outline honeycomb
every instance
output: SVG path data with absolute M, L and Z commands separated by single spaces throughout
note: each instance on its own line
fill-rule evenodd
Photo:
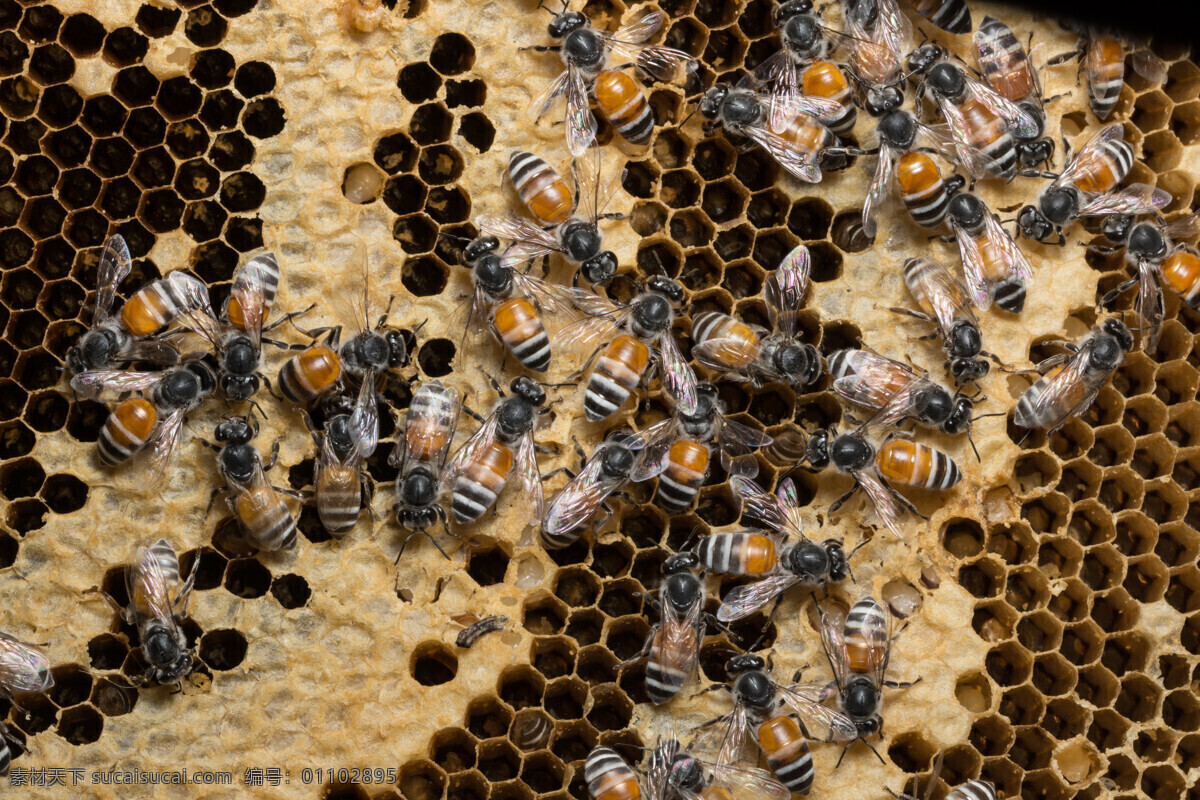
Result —
M 174 268 L 194 272 L 222 302 L 237 264 L 263 247 L 276 251 L 284 272 L 278 309 L 317 305 L 305 325 L 352 323 L 353 247 L 366 246 L 375 304 L 395 295 L 391 323 L 416 333 L 415 374 L 460 387 L 472 408 L 486 412 L 496 400 L 483 376 L 500 370 L 494 349 L 462 351 L 460 304 L 470 285 L 455 252 L 475 216 L 513 207 L 500 178 L 509 148 L 533 149 L 564 171 L 568 160 L 557 127 L 532 127 L 523 110 L 562 67 L 555 57 L 512 50 L 545 43 L 548 15 L 531 1 L 342 0 L 318 12 L 294 0 L 180 0 L 173 5 L 114 0 L 0 1 L 0 271 L 0 364 L 0 605 L 2 630 L 47 645 L 57 685 L 47 694 L 0 702 L 0 715 L 30 746 L 14 767 L 231 771 L 234 787 L 189 787 L 190 797 L 241 797 L 246 767 L 286 769 L 280 784 L 252 790 L 257 797 L 436 800 L 583 800 L 582 759 L 597 742 L 615 746 L 633 761 L 668 724 L 682 731 L 729 709 L 724 693 L 682 697 L 660 710 L 647 705 L 638 653 L 652 624 L 641 593 L 657 588 L 661 563 L 692 534 L 736 526 L 740 512 L 716 466 L 693 512 L 671 518 L 647 504 L 652 486 L 638 486 L 596 538 L 547 554 L 508 508 L 444 543 L 452 563 L 416 538 L 393 567 L 401 537 L 390 517 L 394 424 L 388 415 L 369 472 L 378 486 L 372 510 L 346 538 L 331 539 L 306 504 L 295 551 L 250 554 L 234 545 L 224 505 L 205 511 L 218 479 L 207 441 L 226 408 L 212 400 L 190 418 L 164 490 L 141 493 L 136 475 L 101 470 L 93 450 L 106 409 L 73 396 L 61 374 L 64 354 L 85 327 L 100 243 L 110 232 L 124 235 L 136 260 L 120 299 Z M 1168 295 L 1165 331 L 1155 352 L 1132 354 L 1089 412 L 1048 436 L 1015 430 L 1001 417 L 976 423 L 977 462 L 964 440 L 930 435 L 964 470 L 964 482 L 947 496 L 913 496 L 928 521 L 905 519 L 906 545 L 872 531 L 857 500 L 831 521 L 824 509 L 849 486 L 842 476 L 795 474 L 809 530 L 865 544 L 853 558 L 856 582 L 833 590 L 833 603 L 873 593 L 908 622 L 894 650 L 892 678 L 922 682 L 887 695 L 881 761 L 858 744 L 835 771 L 839 747 L 816 745 L 816 798 L 873 798 L 930 776 L 936 754 L 946 755 L 934 798 L 974 776 L 993 781 L 1005 798 L 1193 798 L 1200 761 L 1200 536 L 1200 424 L 1195 314 Z M 701 59 L 695 85 L 649 90 L 659 124 L 647 149 L 627 148 L 601 129 L 621 220 L 605 223 L 606 242 L 633 276 L 666 271 L 689 291 L 677 331 L 686 346 L 690 315 L 716 309 L 765 325 L 762 280 L 798 242 L 810 247 L 814 280 L 800 330 L 825 354 L 860 343 L 936 370 L 941 354 L 880 306 L 905 303 L 901 259 L 929 248 L 952 264 L 958 256 L 898 216 L 884 221 L 873 248 L 853 236 L 869 174 L 858 164 L 813 186 L 796 184 L 760 151 L 743 152 L 690 119 L 700 88 L 742 76 L 777 49 L 769 1 L 660 0 L 670 22 L 663 41 Z M 187 629 L 199 666 L 180 690 L 135 687 L 134 634 L 90 588 L 123 596 L 123 569 L 137 544 L 165 534 L 199 574 Z M 1130 178 L 1171 192 L 1170 218 L 1192 209 L 1200 148 L 1200 69 L 1185 46 L 1154 45 L 1170 67 L 1164 86 L 1149 86 L 1131 70 L 1115 113 L 1141 157 Z M 1051 339 L 1076 339 L 1096 321 L 1095 300 L 1127 276 L 1120 256 L 1084 252 L 1077 228 L 1065 249 L 1022 242 L 1038 269 L 1024 314 L 983 319 L 985 346 L 1011 365 L 1039 361 Z M 726 657 L 751 641 L 774 654 L 777 679 L 802 666 L 827 679 L 811 599 L 789 595 L 771 624 L 760 614 L 702 643 L 700 685 L 723 681 Z M 826 382 L 807 394 L 719 385 L 731 415 L 776 435 L 795 424 L 809 431 L 842 421 Z M 617 423 L 646 427 L 666 414 L 659 396 L 603 427 L 582 421 L 582 387 L 559 389 L 538 441 L 558 449 L 541 467 L 576 466 L 572 438 L 590 447 Z M 276 484 L 311 489 L 314 449 L 299 415 L 265 395 L 260 449 L 282 434 Z M 1070 66 L 1044 73 L 1050 127 L 1079 140 L 1095 127 Z M 1022 39 L 1035 30 L 1044 57 L 1071 49 L 1076 38 L 1049 18 L 991 3 L 972 3 L 975 22 L 988 13 L 1004 18 Z M 981 411 L 1007 411 L 1030 379 L 993 370 Z M 1034 197 L 1040 182 L 980 183 L 993 208 L 1012 209 Z M 512 621 L 465 650 L 453 645 L 459 631 L 490 614 Z M 583 10 L 610 30 L 642 6 L 593 0 Z M 760 455 L 760 479 L 770 486 L 791 463 Z M 558 353 L 549 381 L 565 380 L 583 355 Z M 393 380 L 384 397 L 400 413 L 412 391 Z M 970 60 L 969 41 L 920 27 Z M 350 784 L 337 768 L 395 770 Z M 709 611 L 735 581 L 710 577 Z M 871 144 L 870 119 L 861 114 L 852 140 Z M 86 797 L 125 796 L 111 787 L 87 786 Z M 285 357 L 268 349 L 270 375 Z

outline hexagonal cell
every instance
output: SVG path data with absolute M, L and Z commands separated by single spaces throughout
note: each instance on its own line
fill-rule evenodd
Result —
M 554 724 L 544 710 L 531 708 L 522 710 L 515 715 L 508 734 L 510 740 L 520 749 L 526 751 L 539 750 L 547 744 L 554 729 Z
M 1040 720 L 1044 710 L 1045 701 L 1036 689 L 1028 685 L 1023 685 L 1011 689 L 1005 692 L 1000 703 L 999 712 L 1010 720 L 1014 726 L 1036 725 Z
M 992 649 L 986 657 L 985 664 L 988 674 L 996 684 L 1003 687 L 1019 685 L 1029 678 L 1032 666 L 1032 659 L 1020 646 L 1013 642 L 1007 642 Z
M 200 641 L 198 652 L 200 659 L 213 670 L 225 671 L 234 669 L 244 661 L 249 646 L 244 635 L 236 630 L 225 629 L 206 632 Z
M 1120 685 L 1111 672 L 1101 665 L 1095 664 L 1080 670 L 1076 691 L 1078 698 L 1089 703 L 1098 708 L 1104 708 L 1111 704 L 1118 694 Z
M 550 682 L 545 691 L 542 705 L 552 718 L 559 720 L 568 720 L 582 718 L 584 706 L 588 698 L 588 687 L 582 680 L 572 677 L 563 677 Z
M 1054 533 L 1061 529 L 1067 522 L 1070 505 L 1065 496 L 1052 492 L 1027 502 L 1021 506 L 1021 518 L 1026 521 L 1035 533 Z
M 976 609 L 972 618 L 972 627 L 986 642 L 999 642 L 1009 638 L 1013 635 L 1018 620 L 1016 612 L 1007 603 L 998 600 L 980 604 Z
M 672 239 L 681 246 L 686 248 L 703 246 L 712 241 L 714 234 L 714 227 L 707 217 L 699 211 L 686 210 L 677 212 L 673 215 L 669 224 L 669 229 Z
M 399 788 L 405 800 L 439 800 L 446 788 L 447 778 L 444 772 L 436 764 L 423 759 L 407 762 L 401 767 L 399 773 Z
M 966 590 L 976 597 L 981 598 L 999 596 L 1004 582 L 1004 567 L 997 560 L 986 558 L 963 567 L 959 570 L 958 581 Z
M 995 715 L 978 718 L 973 724 L 969 736 L 969 743 L 984 757 L 1005 755 L 1008 751 L 1014 736 L 1011 726 L 1003 717 Z
M 488 793 L 488 787 L 486 781 L 476 772 L 455 773 L 449 777 L 446 796 L 447 800 L 486 800 Z
M 1061 643 L 1062 631 L 1062 625 L 1054 616 L 1045 611 L 1041 611 L 1026 616 L 1018 624 L 1016 631 L 1020 643 L 1035 653 L 1041 653 L 1057 649 Z M 1019 611 L 1022 606 L 1014 605 Z
M 466 718 L 468 730 L 476 737 L 482 739 L 504 735 L 512 720 L 512 713 L 494 698 L 477 698 L 468 705 Z M 537 675 L 527 667 L 510 667 L 501 677 L 497 685 L 503 687 L 506 675 L 512 676 L 519 673 Z M 541 697 L 539 688 L 537 697 Z
M 66 710 L 62 712 L 55 732 L 72 745 L 88 744 L 98 741 L 103 731 L 104 721 L 100 713 L 93 707 L 86 705 L 81 705 Z

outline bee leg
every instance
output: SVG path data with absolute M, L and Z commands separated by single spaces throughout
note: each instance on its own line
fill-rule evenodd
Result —
M 562 49 L 562 45 L 540 45 L 536 46 L 529 46 L 518 48 L 519 51 L 552 52 L 557 52 Z
M 272 443 L 271 456 L 268 462 L 263 467 L 264 472 L 269 471 L 276 463 L 278 459 L 280 447 L 280 442 L 283 436 L 279 436 Z
M 923 681 L 923 677 L 919 677 L 915 681 L 899 682 L 888 680 L 884 680 L 883 685 L 889 688 L 898 689 L 906 689 Z
M 300 317 L 306 314 L 315 307 L 315 303 L 302 310 L 288 313 L 282 316 L 270 324 L 262 328 L 261 333 L 266 333 L 293 319 Z M 263 337 L 261 341 L 269 341 Z M 271 344 L 277 344 L 272 341 Z
M 878 310 L 886 310 L 899 315 L 908 316 L 932 324 L 933 320 L 930 316 L 921 312 L 911 309 L 903 307 L 883 307 L 876 304 L 874 307 Z
M 206 510 L 204 517 L 206 520 L 211 511 L 211 510 L 219 493 L 227 490 L 225 486 L 220 486 L 213 489 Z
M 172 606 L 179 608 L 176 612 L 177 616 L 187 617 L 187 607 L 191 594 L 193 590 L 200 563 L 200 553 L 197 551 L 187 578 L 177 594 Z
M 99 587 L 94 586 L 84 591 L 83 595 L 96 594 L 100 595 L 121 618 L 128 624 L 132 624 L 133 620 L 131 615 L 127 613 L 127 609 L 116 601 L 110 594 Z M 3 693 L 7 696 L 8 692 L 4 689 Z
M 576 476 L 575 472 L 566 467 L 561 467 L 550 472 L 544 474 L 540 477 L 543 482 L 559 474 L 567 474 L 572 481 Z
M 889 485 L 887 487 L 889 491 L 898 502 L 915 516 L 923 520 L 928 521 L 929 517 L 921 513 L 910 500 Z
M 461 406 L 461 410 L 466 413 L 478 422 L 482 424 L 486 421 L 485 418 L 464 404 Z
M 704 611 L 705 624 L 724 633 L 731 638 L 741 641 L 741 638 L 730 628 L 724 624 L 714 615 Z
M 373 504 L 375 489 L 375 484 L 373 479 L 369 475 L 365 475 L 366 480 L 361 481 L 360 495 L 363 508 L 365 508 L 373 525 L 379 521 L 374 511 Z
M 594 360 L 604 348 L 606 344 L 600 344 L 584 362 L 580 369 L 576 372 L 569 376 L 569 380 L 576 382 L 590 369 L 591 364 Z
M 1121 294 L 1138 284 L 1138 278 L 1134 278 L 1119 285 L 1105 294 L 1100 301 L 1100 306 L 1107 306 Z
M 829 507 L 828 513 L 832 514 L 839 510 L 845 502 L 851 498 L 860 488 L 860 485 L 856 479 L 854 486 L 837 500 Z

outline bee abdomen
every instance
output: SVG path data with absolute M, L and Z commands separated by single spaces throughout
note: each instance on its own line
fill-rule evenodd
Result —
M 588 785 L 588 791 L 593 800 L 640 800 L 641 792 L 635 773 L 616 752 L 606 746 L 597 746 L 589 754 L 584 766 L 584 778 Z
M 965 0 L 913 0 L 912 4 L 915 10 L 935 25 L 948 32 L 958 34 L 969 32 L 972 26 L 970 13 Z
M 952 791 L 946 796 L 946 800 L 998 800 L 998 795 L 995 786 L 988 781 L 976 780 L 971 780 Z
M 1185 303 L 1194 308 L 1200 305 L 1200 258 L 1186 251 L 1180 251 L 1173 254 L 1164 261 L 1160 270 L 1163 284 L 1180 296 Z
M 634 80 L 622 70 L 602 72 L 596 79 L 594 92 L 599 110 L 620 136 L 633 144 L 643 144 L 648 142 L 653 131 L 654 118 L 645 96 Z
M 493 443 L 492 447 L 466 466 L 456 480 L 452 496 L 452 510 L 458 522 L 465 523 L 476 520 L 495 503 L 507 481 L 513 465 L 513 453 L 501 443 Z
M 887 442 L 877 451 L 876 462 L 881 474 L 891 483 L 917 488 L 945 490 L 961 481 L 961 473 L 951 458 L 944 453 L 926 445 L 902 439 Z
M 103 463 L 112 466 L 118 465 L 126 461 L 147 442 L 157 423 L 157 413 L 153 405 L 144 399 L 135 397 L 127 399 L 117 406 L 109 416 L 101 430 L 97 443 L 98 455 Z
M 169 324 L 187 304 L 187 300 L 176 292 L 174 281 L 164 278 L 154 282 L 138 291 L 121 309 L 121 319 L 127 330 L 136 337 L 149 336 Z
M 960 110 L 966 124 L 971 144 L 985 154 L 988 158 L 987 171 L 998 177 L 1010 177 L 1015 172 L 1016 160 L 1015 143 L 1003 119 L 976 100 L 969 100 L 961 105 Z
M 847 615 L 844 630 L 845 651 L 848 665 L 852 671 L 860 674 L 870 672 L 874 665 L 879 664 L 888 647 L 886 613 L 876 600 L 868 597 L 856 602 Z
M 336 465 L 323 467 L 317 481 L 316 490 L 318 515 L 325 529 L 330 533 L 344 532 L 352 528 L 357 522 L 361 509 L 361 486 L 357 469 Z
M 998 307 L 1007 312 L 1016 314 L 1022 312 L 1027 294 L 1025 283 L 1021 280 L 1007 280 L 998 285 L 995 292 L 994 301 Z
M 231 325 L 245 332 L 250 330 L 252 322 L 246 319 L 246 309 L 239 283 L 248 283 L 250 278 L 255 275 L 260 276 L 259 284 L 262 294 L 261 306 L 264 317 L 272 306 L 277 293 L 280 274 L 278 263 L 273 253 L 266 253 L 247 263 L 232 290 L 226 307 L 225 314 Z M 258 320 L 256 324 L 261 324 L 263 320 Z
M 334 386 L 340 378 L 342 368 L 338 355 L 325 345 L 314 345 L 288 360 L 280 370 L 278 380 L 280 390 L 287 399 L 297 403 L 307 403 L 319 397 Z
M 1090 43 L 1085 58 L 1090 104 L 1093 111 L 1100 120 L 1106 119 L 1111 113 L 1117 102 L 1124 79 L 1124 48 L 1120 41 L 1111 37 L 1099 37 Z
M 551 356 L 551 345 L 542 321 L 536 310 L 527 298 L 516 297 L 502 303 L 493 311 L 493 323 L 503 343 L 521 364 L 533 371 L 543 372 L 549 367 Z
M 658 627 L 653 637 L 645 674 L 647 693 L 654 704 L 665 704 L 682 689 L 689 676 L 698 643 L 694 629 L 688 628 L 682 631 L 677 631 L 678 640 L 668 639 L 664 628 Z
M 758 355 L 759 343 L 758 337 L 750 327 L 728 315 L 717 312 L 704 312 L 693 319 L 693 337 L 696 345 L 714 339 L 724 339 L 737 344 L 721 352 L 722 361 L 729 370 L 742 369 L 754 361 Z
M 296 523 L 286 505 L 272 487 L 264 486 L 250 489 L 238 497 L 235 503 L 237 514 L 248 537 L 257 548 L 272 551 L 287 549 L 295 545 Z
M 838 66 L 828 61 L 817 61 L 805 68 L 801 80 L 803 92 L 808 95 L 820 97 L 837 102 L 841 105 L 840 109 L 832 115 L 820 117 L 820 121 L 835 135 L 843 136 L 851 132 L 857 118 L 857 110 L 853 103 L 853 90 Z
M 945 217 L 950 195 L 947 191 L 939 169 L 934 161 L 923 153 L 906 153 L 898 161 L 896 175 L 897 183 L 901 191 L 902 200 L 914 221 L 924 227 L 935 227 L 941 224 Z
M 720 573 L 739 575 L 761 575 L 771 571 L 778 562 L 774 541 L 765 535 L 741 532 L 713 534 L 703 539 L 696 548 L 696 553 L 706 568 Z
M 796 722 L 788 716 L 770 718 L 761 724 L 758 731 L 759 744 L 766 755 L 767 764 L 778 780 L 794 793 L 807 794 L 811 788 L 815 774 L 812 758 L 808 743 Z
M 523 151 L 514 151 L 510 156 L 508 169 L 511 179 L 520 199 L 528 211 L 540 224 L 548 226 L 561 224 L 569 218 L 573 205 L 570 188 L 557 172 L 543 159 L 531 153 Z
M 649 363 L 649 350 L 644 344 L 627 335 L 621 335 L 608 345 L 598 359 L 588 383 L 585 395 L 585 411 L 589 421 L 597 421 L 614 413 L 628 398 L 632 390 L 639 385 Z
M 1077 175 L 1073 181 L 1076 188 L 1084 192 L 1099 194 L 1110 191 L 1128 174 L 1134 162 L 1134 154 L 1130 145 L 1122 140 L 1110 140 L 1105 142 L 1098 148 L 1081 157 L 1077 166 Z
M 682 439 L 675 442 L 669 451 L 667 468 L 659 475 L 657 495 L 658 502 L 667 511 L 675 513 L 685 510 L 691 505 L 707 475 L 709 458 L 708 449 L 705 445 Z

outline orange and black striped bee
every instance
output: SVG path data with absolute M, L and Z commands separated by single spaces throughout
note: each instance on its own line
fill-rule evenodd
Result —
M 661 615 L 661 621 L 652 628 L 645 647 L 648 657 L 645 674 L 646 689 L 651 701 L 659 705 L 666 703 L 679 693 L 695 674 L 701 644 L 706 629 L 703 611 L 705 595 L 703 584 L 694 571 L 699 565 L 699 558 L 691 551 L 671 555 L 662 566 L 663 581 L 659 588 L 657 600 L 650 600 Z
M 279 441 L 274 442 L 270 461 L 264 466 L 260 454 L 251 443 L 258 432 L 257 422 L 253 418 L 231 417 L 217 425 L 214 437 L 220 445 L 217 456 L 219 472 L 225 481 L 225 486 L 214 491 L 214 495 L 223 490 L 228 493 L 227 503 L 240 523 L 248 543 L 260 550 L 274 551 L 294 548 L 296 536 L 296 520 L 281 495 L 292 495 L 290 491 L 271 486 L 264 473 L 270 470 L 278 459 Z
M 814 384 L 821 374 L 821 359 L 814 346 L 797 341 L 797 319 L 807 290 L 811 266 L 809 250 L 800 244 L 784 258 L 765 283 L 764 292 L 769 318 L 775 332 L 768 335 L 727 315 L 717 312 L 705 312 L 694 317 L 692 354 L 700 363 L 723 373 L 725 377 L 760 385 L 774 380 L 798 387 Z
M 647 772 L 649 785 L 662 788 L 654 794 L 661 800 L 730 800 L 743 797 L 761 800 L 790 800 L 790 791 L 767 771 L 757 767 L 723 765 L 695 755 L 692 749 L 683 749 L 673 732 L 665 736 L 661 736 L 651 753 Z
M 591 800 L 642 800 L 643 794 L 637 774 L 616 751 L 606 746 L 600 745 L 593 748 L 585 761 L 584 777 Z M 648 792 L 646 800 L 651 800 Z
M 708 475 L 711 445 L 715 444 L 720 452 L 722 464 L 725 468 L 752 477 L 757 474 L 757 465 L 752 455 L 753 450 L 771 444 L 773 439 L 764 433 L 725 416 L 725 409 L 718 397 L 716 387 L 709 383 L 701 383 L 696 388 L 698 401 L 695 413 L 687 413 L 677 408 L 673 416 L 640 432 L 636 436 L 643 449 L 630 477 L 636 481 L 646 480 L 657 475 L 659 480 L 655 501 L 669 513 L 680 513 L 690 507 Z
M 904 73 L 904 59 L 911 41 L 911 26 L 895 0 L 842 0 L 842 14 L 851 51 L 850 65 L 855 76 L 869 86 L 882 87 L 897 83 Z
M 521 376 L 513 380 L 510 386 L 511 396 L 505 397 L 497 384 L 493 386 L 501 396 L 492 413 L 483 423 L 479 430 L 459 448 L 446 466 L 440 485 L 451 493 L 451 508 L 457 523 L 473 523 L 493 506 L 515 471 L 521 490 L 518 502 L 527 513 L 524 519 L 539 520 L 544 517 L 544 497 L 533 435 L 538 415 L 545 409 L 546 395 L 541 385 L 527 377 Z
M 961 34 L 968 33 L 972 27 L 972 21 L 969 9 L 965 0 L 908 0 L 909 5 L 918 13 L 943 30 L 955 34 Z M 981 29 L 986 25 L 987 19 L 981 25 Z
M 1015 136 L 1018 161 L 1023 167 L 1032 168 L 1051 162 L 1054 150 L 1054 139 L 1045 136 L 1045 104 L 1053 100 L 1044 100 L 1038 74 L 1027 51 L 1021 44 L 1009 26 L 997 18 L 985 16 L 974 36 L 977 57 L 985 81 L 1002 96 L 1024 108 L 1037 123 L 1038 129 L 1032 136 Z
M 112 410 L 97 439 L 97 451 L 102 462 L 110 466 L 123 464 L 136 456 L 138 472 L 145 477 L 145 484 L 152 487 L 159 485 L 171 456 L 178 444 L 184 418 L 215 390 L 217 377 L 205 361 L 192 361 L 160 372 L 141 372 L 117 370 L 99 370 L 82 372 L 71 378 L 72 389 L 87 397 L 101 400 L 135 391 L 143 394 L 124 399 Z
M 573 349 L 599 339 L 605 341 L 585 360 L 584 371 L 594 359 L 595 365 L 587 385 L 585 396 L 585 412 L 589 421 L 597 421 L 615 413 L 650 373 L 652 363 L 659 369 L 664 390 L 682 413 L 695 413 L 698 408 L 695 374 L 682 356 L 672 334 L 676 306 L 686 298 L 680 284 L 661 276 L 653 276 L 647 282 L 643 291 L 628 304 L 614 302 L 595 294 L 579 292 L 575 297 L 575 307 L 586 316 L 561 330 L 558 341 Z
M 360 406 L 367 402 L 374 402 L 374 397 L 360 391 L 356 399 L 343 395 L 334 395 L 323 402 L 324 422 L 319 429 L 306 412 L 304 415 L 317 448 L 314 478 L 317 513 L 324 529 L 334 536 L 344 535 L 356 524 L 364 503 L 370 496 L 369 484 L 362 482 L 363 453 L 371 447 L 364 439 L 378 433 L 370 424 L 355 424 L 370 419 L 370 412 L 365 412 Z
M 972 192 L 959 192 L 948 202 L 946 220 L 958 245 L 968 292 L 971 300 L 978 309 L 987 310 L 993 302 L 1001 309 L 1009 313 L 1021 313 L 1026 299 L 1027 287 L 1032 279 L 1032 266 L 987 204 Z
M 576 542 L 590 522 L 593 528 L 597 528 L 613 513 L 607 504 L 608 498 L 630 480 L 641 440 L 621 430 L 614 432 L 593 451 L 591 458 L 584 461 L 580 472 L 550 500 L 541 523 L 540 541 L 546 549 L 561 549 Z M 602 509 L 606 516 L 596 519 L 596 513 Z
M 595 285 L 606 285 L 615 276 L 618 266 L 616 255 L 603 247 L 603 237 L 599 229 L 598 221 L 621 216 L 603 213 L 611 196 L 610 187 L 601 180 L 600 149 L 595 146 L 571 162 L 577 191 L 573 195 L 563 179 L 541 158 L 528 152 L 514 151 L 510 156 L 508 173 L 522 203 L 533 220 L 509 214 L 505 216 L 481 215 L 475 221 L 483 237 L 493 236 L 513 243 L 505 255 L 518 261 L 535 260 L 554 252 L 561 253 L 566 261 L 577 268 L 573 277 L 573 286 L 577 286 L 580 277 Z
M 310 405 L 336 392 L 342 386 L 343 364 L 338 354 L 333 348 L 337 346 L 331 334 L 324 343 L 314 343 L 284 363 L 278 372 L 277 385 L 282 395 L 293 403 Z
M 88 371 L 109 370 L 119 363 L 134 361 L 147 361 L 170 365 L 178 360 L 178 352 L 168 340 L 147 338 L 161 331 L 181 315 L 210 306 L 207 287 L 196 278 L 181 272 L 175 272 L 142 288 L 125 304 L 117 316 L 111 313 L 117 287 L 131 271 L 132 263 L 127 244 L 121 235 L 113 235 L 106 240 L 100 255 L 97 276 L 97 292 L 91 327 L 66 354 L 67 367 L 75 374 Z
M 1086 334 L 1078 345 L 1067 342 L 1061 343 L 1069 352 L 1046 359 L 1035 368 L 1043 375 L 1024 392 L 1017 402 L 1013 420 L 1019 427 L 1055 430 L 1072 417 L 1082 414 L 1089 408 L 1099 392 L 1123 361 L 1126 353 L 1134 348 L 1133 334 L 1120 319 L 1110 318 Z
M 402 436 L 389 458 L 389 464 L 398 468 L 396 483 L 396 513 L 399 526 L 412 532 L 403 542 L 397 556 L 398 560 L 410 538 L 418 532 L 424 532 L 438 520 L 445 521 L 445 512 L 439 502 L 444 493 L 441 480 L 446 459 L 457 425 L 461 408 L 461 399 L 457 390 L 443 385 L 438 379 L 422 384 L 413 397 L 406 415 Z
M 875 460 L 879 473 L 890 487 L 900 486 L 930 490 L 946 490 L 961 482 L 961 472 L 951 457 L 943 452 L 932 447 L 915 441 L 909 436 L 893 433 L 887 437 L 878 450 Z
M 744 514 L 764 524 L 774 531 L 774 535 L 750 531 L 710 534 L 697 545 L 696 552 L 704 568 L 717 572 L 758 577 L 758 582 L 736 587 L 725 596 L 717 613 L 718 621 L 727 622 L 739 620 L 756 612 L 777 596 L 798 584 L 814 589 L 845 580 L 850 574 L 848 559 L 840 541 L 831 539 L 819 544 L 807 538 L 802 531 L 797 493 L 790 477 L 781 483 L 776 496 L 771 496 L 751 480 L 740 475 L 730 477 L 731 488 L 742 501 Z
M 1114 32 L 1104 30 L 1097 26 L 1071 24 L 1071 28 L 1080 32 L 1080 40 L 1076 49 L 1050 59 L 1047 64 L 1056 65 L 1080 58 L 1080 67 L 1085 73 L 1087 78 L 1090 108 L 1099 120 L 1106 120 L 1116 106 L 1125 77 L 1125 63 L 1128 55 L 1135 71 L 1152 84 L 1162 85 L 1166 77 L 1167 68 L 1163 60 L 1146 47 L 1130 48 L 1120 36 Z
M 976 318 L 968 303 L 966 289 L 941 263 L 924 257 L 907 259 L 904 266 L 904 281 L 921 311 L 896 307 L 890 308 L 894 312 L 914 317 L 937 327 L 947 358 L 946 364 L 956 383 L 961 384 L 976 381 L 990 371 L 988 362 L 979 358 L 982 352 L 982 335 Z
M 653 125 L 652 114 L 648 124 L 641 116 L 650 110 L 636 101 L 646 102 L 639 88 L 627 75 L 624 80 L 609 74 L 622 68 L 610 64 L 610 57 L 616 55 L 650 78 L 666 82 L 681 82 L 696 66 L 695 59 L 681 50 L 644 43 L 662 27 L 667 17 L 660 11 L 650 11 L 612 34 L 597 30 L 582 12 L 567 10 L 565 1 L 562 12 L 556 15 L 548 27 L 549 35 L 562 44 L 529 48 L 538 51 L 559 51 L 566 68 L 531 105 L 537 120 L 541 119 L 560 95 L 566 98 L 565 132 L 568 148 L 573 155 L 579 156 L 596 140 L 597 124 L 589 106 L 589 89 L 594 90 L 602 114 L 634 144 L 648 140 L 648 127 Z
M 1097 131 L 1078 152 L 1068 159 L 1067 165 L 1061 174 L 1028 172 L 1022 174 L 1052 178 L 1053 182 L 1041 191 L 1037 206 L 1027 204 L 1018 213 L 1018 228 L 1023 235 L 1041 242 L 1048 242 L 1054 233 L 1058 234 L 1056 244 L 1066 245 L 1063 228 L 1079 217 L 1113 215 L 1105 222 L 1107 227 L 1121 227 L 1131 217 L 1155 212 L 1168 204 L 1172 197 L 1166 192 L 1146 184 L 1136 184 L 1119 191 L 1117 187 L 1130 171 L 1135 161 L 1134 149 L 1123 139 L 1123 124 L 1113 122 Z
M 820 610 L 822 645 L 833 672 L 838 694 L 838 704 L 856 730 L 855 739 L 862 739 L 865 744 L 868 736 L 882 733 L 883 721 L 881 713 L 884 688 L 908 688 L 916 681 L 900 683 L 888 680 L 886 676 L 893 644 L 900 631 L 894 631 L 893 619 L 888 610 L 872 598 L 867 597 L 855 603 L 849 610 L 843 623 Z

